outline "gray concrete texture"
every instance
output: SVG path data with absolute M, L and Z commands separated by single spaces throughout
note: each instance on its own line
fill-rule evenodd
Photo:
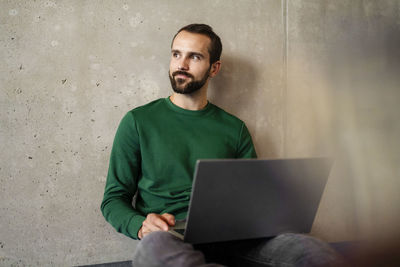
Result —
M 322 1 L 313 0 L 191 1 L 77 1 L 22 1 L 0 0 L 0 6 L 0 236 L 0 266 L 68 266 L 127 260 L 131 258 L 137 242 L 117 233 L 104 220 L 99 209 L 105 182 L 110 150 L 117 125 L 128 110 L 160 97 L 167 97 L 171 92 L 167 75 L 172 37 L 178 28 L 193 22 L 203 22 L 212 25 L 223 41 L 222 72 L 211 82 L 210 100 L 244 120 L 252 133 L 259 156 L 264 158 L 333 155 L 336 160 L 311 233 L 329 241 L 388 237 L 399 233 L 400 169 L 399 73 L 400 57 L 400 1 L 350 0 Z

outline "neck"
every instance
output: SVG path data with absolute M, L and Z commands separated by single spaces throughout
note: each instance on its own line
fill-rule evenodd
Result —
M 191 110 L 200 110 L 204 108 L 207 104 L 208 103 L 207 98 L 207 91 L 205 90 L 200 89 L 200 90 L 192 94 L 180 94 L 173 92 L 173 93 L 170 97 L 171 102 L 180 107 L 184 109 Z

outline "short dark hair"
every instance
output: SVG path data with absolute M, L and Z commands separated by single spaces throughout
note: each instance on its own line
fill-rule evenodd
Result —
M 209 45 L 208 51 L 210 55 L 210 64 L 212 64 L 219 60 L 222 52 L 222 45 L 221 41 L 219 37 L 213 30 L 209 25 L 203 24 L 190 24 L 188 25 L 183 27 L 177 32 L 173 38 L 171 45 L 171 47 L 177 35 L 182 31 L 186 31 L 191 33 L 195 33 L 205 35 L 210 38 L 211 42 L 210 47 Z

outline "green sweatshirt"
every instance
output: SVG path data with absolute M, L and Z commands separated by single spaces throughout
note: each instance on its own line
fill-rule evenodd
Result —
M 123 118 L 116 133 L 111 153 L 109 167 L 104 196 L 101 206 L 102 213 L 106 219 L 117 231 L 135 239 L 146 215 L 150 213 L 171 213 L 178 219 L 186 218 L 190 197 L 195 164 L 198 159 L 227 158 L 252 158 L 257 156 L 249 133 L 245 125 L 241 120 L 210 103 L 204 109 L 197 111 L 185 110 L 173 104 L 169 98 L 162 98 L 128 112 Z M 132 206 L 132 199 L 137 191 L 136 205 Z

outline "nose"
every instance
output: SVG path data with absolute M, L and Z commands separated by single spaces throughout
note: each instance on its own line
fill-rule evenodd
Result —
M 178 70 L 185 70 L 185 71 L 189 70 L 189 63 L 187 58 L 183 57 L 179 62 L 178 66 Z

